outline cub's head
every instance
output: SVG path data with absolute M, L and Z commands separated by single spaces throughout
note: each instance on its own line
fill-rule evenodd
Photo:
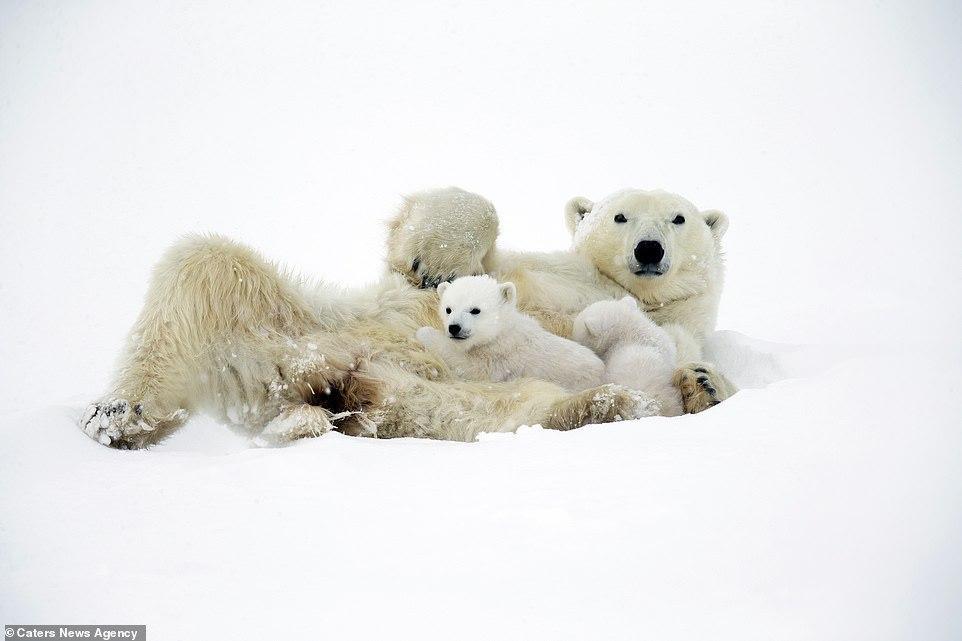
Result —
M 437 287 L 439 298 L 439 312 L 445 334 L 458 347 L 466 350 L 479 345 L 487 344 L 496 338 L 502 326 L 503 317 L 516 311 L 516 289 L 513 283 L 499 283 L 489 275 L 461 277 L 450 283 L 444 282 Z
M 616 193 L 596 203 L 582 197 L 570 199 L 565 211 L 566 223 L 573 236 L 574 250 L 589 258 L 600 271 L 640 298 L 649 302 L 677 298 L 679 293 L 696 293 L 707 289 L 707 281 L 721 278 L 721 254 L 720 241 L 728 227 L 728 217 L 718 211 L 700 211 L 686 199 L 668 192 L 628 189 Z
M 635 299 L 629 295 L 619 300 L 601 301 L 591 304 L 579 313 L 573 323 L 572 339 L 601 355 L 605 354 L 612 346 L 633 334 L 642 314 Z

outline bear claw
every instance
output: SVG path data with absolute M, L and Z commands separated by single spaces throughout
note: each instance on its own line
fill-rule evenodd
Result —
M 736 391 L 733 385 L 722 375 L 708 366 L 697 365 L 689 365 L 676 371 L 673 381 L 681 394 L 684 408 L 686 413 L 697 413 L 716 405 L 730 396 Z
M 79 426 L 86 435 L 104 445 L 120 449 L 132 449 L 144 447 L 150 439 L 149 433 L 154 431 L 158 426 L 145 418 L 142 403 L 132 404 L 127 400 L 115 398 L 89 405 L 81 416 Z M 186 416 L 186 410 L 177 410 L 164 420 L 180 423 Z

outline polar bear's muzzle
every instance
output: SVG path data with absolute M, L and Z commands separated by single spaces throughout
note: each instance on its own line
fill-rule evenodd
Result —
M 449 338 L 456 340 L 464 340 L 469 338 L 470 334 L 459 324 L 449 324 L 447 328 L 449 336 Z
M 634 262 L 630 267 L 634 275 L 645 277 L 654 277 L 661 276 L 668 271 L 670 265 L 665 258 L 666 253 L 661 241 L 646 239 L 638 242 L 633 251 Z

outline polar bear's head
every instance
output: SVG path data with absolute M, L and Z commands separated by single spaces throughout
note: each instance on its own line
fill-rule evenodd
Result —
M 507 316 L 516 313 L 516 289 L 513 283 L 500 283 L 490 276 L 484 275 L 458 278 L 451 283 L 443 282 L 436 288 L 439 296 L 439 311 L 445 335 L 458 347 L 466 350 L 476 346 L 489 343 L 497 337 Z
M 721 276 L 721 254 L 720 241 L 727 229 L 729 219 L 720 211 L 700 211 L 686 199 L 668 192 L 629 189 L 615 193 L 596 203 L 582 197 L 571 198 L 565 209 L 566 223 L 573 236 L 574 250 L 589 258 L 600 271 L 642 300 L 653 302 L 668 300 L 705 291 Z

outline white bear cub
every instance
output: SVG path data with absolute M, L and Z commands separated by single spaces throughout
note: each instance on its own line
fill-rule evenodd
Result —
M 629 295 L 620 300 L 596 302 L 583 310 L 574 320 L 573 339 L 594 350 L 605 362 L 604 382 L 613 383 L 646 393 L 658 403 L 661 416 L 678 416 L 684 413 L 679 389 L 671 382 L 676 363 L 676 344 L 666 331 L 654 323 L 638 306 L 636 299 Z
M 500 284 L 489 275 L 460 277 L 451 283 L 441 283 L 437 290 L 440 298 L 439 311 L 444 331 L 422 326 L 416 333 L 416 338 L 444 361 L 462 378 L 498 382 L 527 377 L 553 382 L 570 391 L 576 392 L 600 385 L 605 369 L 604 363 L 588 348 L 550 333 L 529 316 L 520 312 L 516 305 L 516 288 L 512 282 Z

